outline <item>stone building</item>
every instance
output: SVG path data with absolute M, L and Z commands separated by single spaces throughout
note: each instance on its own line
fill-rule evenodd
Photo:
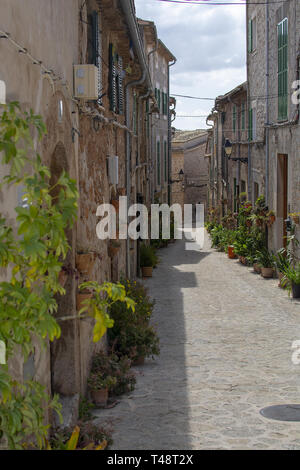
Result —
M 247 193 L 248 189 L 248 128 L 247 105 L 247 84 L 243 83 L 224 95 L 217 97 L 215 101 L 215 106 L 211 114 L 207 119 L 208 124 L 213 123 L 213 128 L 208 132 L 207 153 L 209 160 L 209 177 L 208 198 L 210 207 L 219 207 L 219 215 L 224 215 L 229 210 L 236 212 L 238 208 L 240 193 Z M 224 146 L 229 146 L 231 153 L 228 157 Z
M 172 140 L 172 175 L 171 179 L 172 189 L 172 204 L 176 203 L 180 204 L 183 209 L 184 204 L 204 204 L 206 210 L 207 204 L 208 165 L 208 160 L 205 156 L 206 145 L 207 141 L 207 130 L 198 129 L 193 131 L 176 131 Z
M 117 255 L 112 255 L 109 240 L 98 240 L 96 226 L 100 219 L 96 215 L 99 204 L 118 200 L 119 196 L 128 196 L 128 205 L 143 200 L 148 204 L 151 197 L 149 186 L 150 146 L 153 135 L 147 131 L 147 121 L 153 109 L 157 112 L 156 100 L 142 38 L 135 14 L 134 1 L 88 0 L 51 0 L 27 0 L 26 4 L 17 0 L 2 0 L 0 7 L 1 27 L 0 40 L 0 69 L 1 93 L 7 101 L 19 101 L 22 107 L 42 115 L 47 127 L 47 135 L 36 146 L 44 162 L 50 167 L 54 180 L 64 169 L 77 181 L 79 193 L 78 221 L 75 227 L 68 235 L 71 249 L 66 262 L 75 269 L 82 254 L 90 254 L 89 272 L 80 272 L 80 279 L 70 276 L 66 285 L 66 295 L 58 299 L 59 307 L 58 316 L 75 316 L 78 283 L 87 280 L 103 281 L 118 280 L 120 276 L 135 277 L 138 271 L 138 242 L 131 240 L 118 240 L 119 248 Z M 93 322 L 76 320 L 61 323 L 62 336 L 43 353 L 38 349 L 28 365 L 16 360 L 11 366 L 17 378 L 21 381 L 25 369 L 31 371 L 31 376 L 45 385 L 49 393 L 57 392 L 72 411 L 71 418 L 76 416 L 80 394 L 85 394 L 91 357 L 95 349 L 104 346 L 105 341 L 95 346 L 91 341 Z M 19 204 L 18 194 L 13 189 L 7 198 L 1 200 L 1 212 L 9 218 L 14 218 L 14 207 Z M 88 90 L 85 80 L 86 64 L 95 84 L 92 90 Z M 166 61 L 165 87 L 168 82 L 168 62 Z
M 267 205 L 276 213 L 276 222 L 269 231 L 269 243 L 271 249 L 278 249 L 285 244 L 286 228 L 285 221 L 289 213 L 300 212 L 300 169 L 299 146 L 300 139 L 299 116 L 299 104 L 293 98 L 293 93 L 298 85 L 294 83 L 299 77 L 300 43 L 300 5 L 298 0 L 289 0 L 278 3 L 261 1 L 252 4 L 247 1 L 247 31 L 248 41 L 247 68 L 249 93 L 248 98 L 252 137 L 249 147 L 249 196 L 254 201 L 258 194 L 265 195 Z M 300 232 L 298 225 L 298 238 Z
M 143 31 L 144 45 L 147 56 L 151 79 L 155 90 L 155 95 L 157 106 L 156 112 L 150 113 L 147 118 L 147 132 L 151 137 L 150 153 L 151 155 L 150 180 L 151 190 L 151 200 L 167 204 L 170 200 L 170 187 L 169 183 L 171 164 L 171 156 L 170 152 L 171 144 L 170 94 L 169 90 L 170 82 L 170 67 L 175 64 L 176 60 L 174 56 L 165 45 L 158 37 L 155 24 L 151 21 L 139 20 L 140 30 Z

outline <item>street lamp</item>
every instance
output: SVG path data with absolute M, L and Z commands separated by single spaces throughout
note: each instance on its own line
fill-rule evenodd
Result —
M 243 163 L 247 163 L 248 162 L 248 158 L 238 157 L 231 157 L 233 145 L 229 139 L 226 139 L 225 142 L 224 148 L 226 156 L 228 157 L 228 160 L 237 161 L 239 161 Z
M 171 185 L 172 184 L 176 182 L 181 182 L 183 181 L 184 171 L 181 169 L 178 174 L 179 178 L 179 180 L 174 180 L 170 179 L 169 181 Z

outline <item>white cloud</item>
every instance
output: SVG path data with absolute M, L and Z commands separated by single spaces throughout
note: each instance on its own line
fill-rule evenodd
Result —
M 246 40 L 245 7 L 239 5 L 225 6 L 201 5 L 183 4 L 185 5 L 167 3 L 156 0 L 135 0 L 137 16 L 141 18 L 154 21 L 157 27 L 159 37 L 177 58 L 177 64 L 171 68 L 171 93 L 213 98 L 229 91 L 246 79 Z M 213 101 L 201 101 L 177 98 L 177 115 L 200 115 L 209 113 L 213 105 Z M 177 118 L 174 124 L 177 128 L 190 129 L 205 127 L 205 119 L 189 118 Z

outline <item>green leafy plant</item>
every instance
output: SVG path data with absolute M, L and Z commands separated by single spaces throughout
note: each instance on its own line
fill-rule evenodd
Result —
M 55 430 L 52 434 L 49 442 L 47 441 L 45 449 L 48 450 L 68 450 L 72 451 L 77 450 L 105 450 L 112 442 L 111 435 L 104 430 L 88 422 L 89 423 L 79 423 L 80 427 L 77 425 L 72 432 L 68 427 L 62 430 Z
M 273 257 L 274 264 L 277 269 L 280 273 L 284 273 L 286 269 L 288 269 L 290 265 L 289 259 L 288 259 L 287 255 L 287 251 L 285 248 L 281 248 L 283 249 L 278 250 L 276 254 Z
M 116 378 L 109 375 L 105 376 L 102 376 L 101 374 L 94 372 L 95 373 L 91 373 L 89 378 L 88 379 L 88 383 L 90 390 L 99 390 L 106 389 L 110 390 L 113 386 L 115 386 L 117 381 Z
M 157 265 L 158 261 L 158 259 L 155 253 L 155 249 L 152 247 L 154 246 L 142 244 L 140 248 L 140 266 L 143 267 L 153 267 Z
M 119 355 L 127 356 L 134 360 L 140 357 L 154 356 L 159 354 L 159 340 L 155 330 L 149 323 L 154 305 L 147 294 L 146 289 L 140 284 L 134 281 L 124 280 L 122 282 L 126 290 L 126 295 L 129 295 L 135 302 L 135 312 L 130 311 L 124 304 L 116 302 L 110 309 L 110 314 L 114 321 L 114 326 L 109 330 L 108 334 L 112 350 Z
M 92 373 L 99 374 L 103 377 L 108 376 L 114 377 L 116 380 L 112 387 L 110 387 L 110 394 L 117 396 L 129 392 L 133 390 L 136 382 L 136 378 L 134 373 L 130 371 L 131 361 L 128 357 L 124 356 L 119 357 L 117 354 L 107 354 L 100 352 L 94 356 L 91 369 Z
M 267 248 L 264 248 L 260 250 L 262 251 L 257 251 L 256 256 L 257 262 L 264 268 L 270 268 L 274 266 L 274 255 L 270 252 L 269 252 Z
M 61 335 L 61 329 L 54 315 L 58 308 L 56 294 L 64 295 L 65 291 L 59 281 L 59 276 L 69 248 L 66 231 L 72 227 L 76 219 L 78 195 L 75 182 L 64 171 L 52 184 L 50 171 L 42 162 L 40 156 L 35 152 L 33 144 L 34 132 L 41 139 L 46 130 L 41 117 L 31 112 L 22 112 L 17 102 L 1 106 L 0 121 L 0 152 L 2 152 L 2 163 L 7 169 L 7 175 L 1 180 L 1 187 L 3 191 L 9 186 L 15 186 L 23 191 L 22 206 L 15 208 L 17 228 L 0 215 L 0 268 L 7 268 L 7 281 L 0 283 L 0 340 L 5 343 L 7 362 L 13 357 L 17 348 L 25 362 L 34 349 L 33 337 L 39 340 L 42 348 Z M 3 438 L 11 449 L 18 449 L 37 444 L 41 449 L 45 442 L 49 426 L 44 424 L 45 408 L 51 408 L 60 414 L 60 407 L 56 395 L 52 400 L 45 392 L 44 387 L 34 380 L 22 384 L 13 379 L 7 364 L 0 364 L 0 439 Z M 84 302 L 80 314 L 91 315 L 95 320 L 94 341 L 98 341 L 113 322 L 106 313 L 107 306 L 116 301 L 125 302 L 129 309 L 134 309 L 134 302 L 125 296 L 124 286 L 107 283 L 101 286 L 96 283 L 85 283 L 80 289 L 89 288 L 93 297 Z M 70 317 L 58 319 L 70 321 Z

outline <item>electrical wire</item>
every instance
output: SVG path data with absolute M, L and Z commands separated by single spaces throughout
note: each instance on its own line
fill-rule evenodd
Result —
M 243 2 L 227 2 L 223 1 L 217 2 L 215 1 L 211 2 L 208 0 L 202 1 L 204 0 L 198 0 L 200 1 L 194 0 L 157 0 L 157 1 L 170 3 L 179 4 L 205 5 L 209 5 L 218 6 L 218 5 L 225 6 L 229 5 L 231 6 L 238 5 L 236 6 L 255 5 L 280 4 L 284 4 L 285 0 L 273 0 L 268 2 L 266 1 L 262 2 L 256 1 L 248 1 L 246 4 L 246 0 Z

